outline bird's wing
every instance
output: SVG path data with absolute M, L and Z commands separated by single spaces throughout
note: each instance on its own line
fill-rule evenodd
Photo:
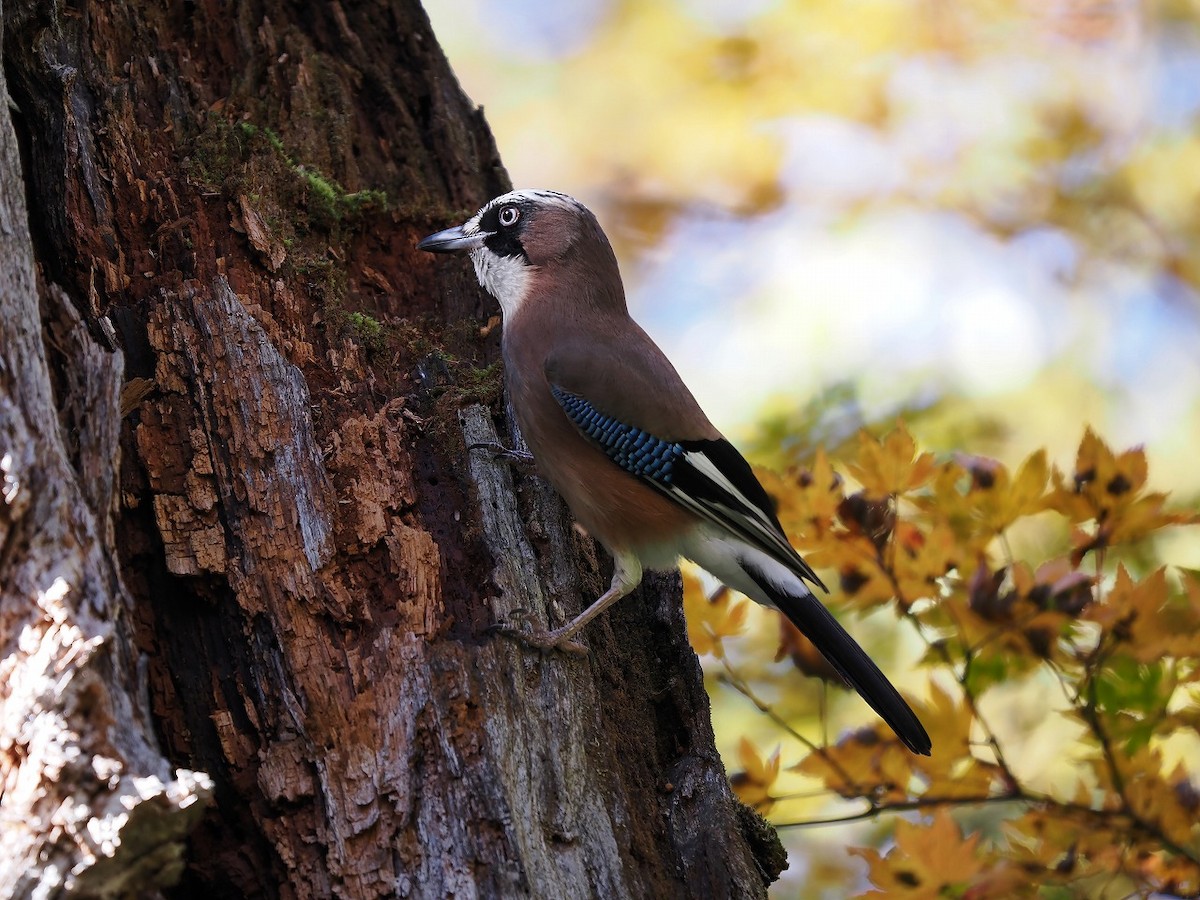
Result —
M 828 589 L 789 543 L 774 511 L 774 505 L 742 455 L 712 427 L 675 371 L 652 342 L 653 354 L 631 352 L 627 346 L 575 345 L 548 359 L 545 369 L 552 394 L 575 427 L 617 465 L 701 517 L 758 548 L 822 589 Z

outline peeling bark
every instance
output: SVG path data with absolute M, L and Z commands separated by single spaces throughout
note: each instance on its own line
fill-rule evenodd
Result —
M 157 745 L 134 653 L 127 611 L 130 600 L 114 563 L 113 496 L 123 362 L 120 352 L 98 345 L 59 286 L 37 280 L 16 141 L 6 102 L 0 102 L 0 533 L 0 834 L 0 895 L 117 894 L 132 886 L 143 890 L 174 883 L 183 868 L 183 843 L 211 796 L 212 782 L 205 774 L 173 769 Z M 53 384 L 48 356 L 53 355 L 59 378 Z M 0 71 L 0 101 L 8 94 Z
M 557 625 L 599 594 L 604 565 L 544 481 L 464 448 L 495 438 L 501 410 L 492 306 L 466 268 L 415 252 L 415 241 L 508 186 L 482 117 L 462 96 L 417 4 L 169 3 L 151 7 L 113 0 L 64 5 L 19 1 L 0 9 L 21 161 L 6 108 L 0 108 L 0 498 L 0 773 L 4 780 L 0 893 L 49 895 L 162 891 L 182 897 L 761 896 L 781 865 L 773 834 L 732 798 L 713 741 L 699 665 L 687 644 L 676 578 L 655 578 L 587 631 L 588 659 L 540 655 L 488 635 L 487 626 L 520 610 Z

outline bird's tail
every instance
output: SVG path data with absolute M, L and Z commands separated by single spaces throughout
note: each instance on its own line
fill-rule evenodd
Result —
M 897 690 L 866 653 L 825 607 L 798 578 L 786 590 L 761 573 L 756 571 L 743 560 L 743 568 L 773 604 L 808 638 L 843 677 L 883 719 L 912 752 L 928 756 L 931 751 L 931 740 L 918 718 Z

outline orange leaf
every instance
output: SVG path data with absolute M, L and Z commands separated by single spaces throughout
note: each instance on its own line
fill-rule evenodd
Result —
M 909 898 L 936 898 L 957 896 L 985 870 L 986 864 L 978 852 L 979 834 L 966 838 L 947 810 L 938 810 L 928 824 L 899 821 L 896 827 L 894 847 L 883 857 L 876 850 L 851 848 L 850 852 L 867 860 L 871 880 L 875 886 L 883 889 L 886 895 Z
M 743 737 L 739 742 L 737 756 L 744 769 L 730 776 L 730 783 L 738 797 L 743 803 L 764 812 L 775 802 L 770 795 L 771 789 L 777 779 L 780 769 L 780 751 L 778 747 L 765 762 L 756 746 L 747 738 Z
M 898 426 L 881 441 L 876 441 L 869 433 L 861 432 L 859 438 L 859 450 L 855 464 L 849 466 L 852 473 L 872 499 L 882 499 L 907 492 L 923 485 L 933 477 L 937 466 L 931 453 L 917 454 L 915 442 L 901 422 Z
M 1200 657 L 1200 591 L 1191 590 L 1185 597 L 1170 598 L 1165 571 L 1162 567 L 1140 582 L 1134 582 L 1123 565 L 1118 567 L 1115 584 L 1102 603 L 1093 603 L 1086 611 L 1083 617 L 1099 624 L 1115 639 L 1124 653 L 1138 662 L 1152 663 L 1166 656 L 1179 657 Z
M 914 756 L 885 725 L 860 729 L 845 736 L 835 744 L 810 753 L 790 770 L 820 779 L 830 789 L 846 797 L 872 796 L 878 802 L 901 802 L 909 799 L 908 788 L 917 767 L 925 758 Z
M 1005 511 L 1007 520 L 1001 527 L 1005 527 L 1017 518 L 1039 510 L 1048 479 L 1048 467 L 1045 450 L 1038 450 L 1027 458 L 1022 464 L 1013 480 L 1008 494 Z
M 735 595 L 727 588 L 721 587 L 710 597 L 705 596 L 700 580 L 693 573 L 685 571 L 683 575 L 684 589 L 684 607 L 689 641 L 698 655 L 711 654 L 721 659 L 724 654 L 722 639 L 740 634 L 744 630 L 748 613 L 748 600 L 733 600 Z

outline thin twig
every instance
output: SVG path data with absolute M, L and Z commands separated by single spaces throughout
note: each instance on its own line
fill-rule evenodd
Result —
M 719 681 L 729 685 L 752 703 L 778 726 L 829 765 L 842 779 L 846 787 L 861 794 L 865 792 L 862 787 L 828 752 L 828 748 L 820 746 L 798 731 L 774 710 L 772 706 L 757 696 L 726 659 L 722 657 L 721 661 L 726 673 L 717 677 Z

